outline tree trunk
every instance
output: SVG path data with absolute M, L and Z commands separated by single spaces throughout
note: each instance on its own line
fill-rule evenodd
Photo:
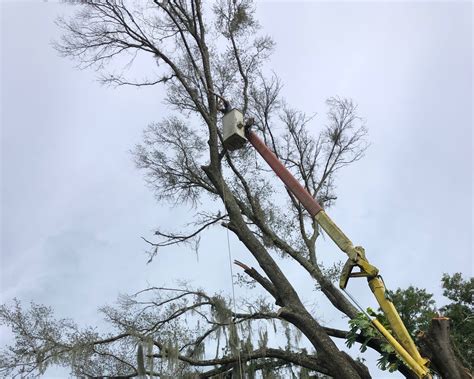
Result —
M 221 196 L 224 203 L 230 219 L 228 227 L 247 248 L 257 261 L 260 267 L 267 276 L 273 288 L 270 294 L 281 300 L 283 307 L 279 310 L 280 317 L 296 326 L 309 340 L 321 356 L 326 359 L 330 374 L 336 378 L 345 379 L 363 379 L 370 378 L 370 374 L 362 377 L 352 364 L 353 360 L 341 352 L 322 327 L 309 313 L 303 305 L 296 291 L 280 268 L 265 248 L 253 234 L 245 222 L 238 204 L 218 168 L 211 166 L 201 166 Z
M 431 324 L 427 332 L 421 333 L 419 337 L 419 344 L 422 350 L 423 355 L 430 359 L 432 367 L 441 375 L 443 379 L 472 379 L 473 375 L 461 362 L 455 353 L 450 336 L 450 319 L 445 317 L 439 317 L 431 319 Z

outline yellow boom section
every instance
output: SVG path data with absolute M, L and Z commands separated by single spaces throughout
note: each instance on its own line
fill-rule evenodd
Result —
M 315 219 L 322 228 L 336 244 L 339 248 L 350 257 L 343 270 L 340 281 L 340 287 L 344 289 L 350 277 L 367 277 L 369 286 L 382 310 L 386 316 L 395 335 L 396 339 L 375 319 L 371 320 L 373 324 L 384 336 L 408 366 L 421 378 L 431 378 L 427 365 L 429 361 L 421 356 L 391 300 L 386 296 L 386 289 L 382 279 L 378 275 L 378 269 L 369 263 L 366 258 L 364 249 L 361 247 L 354 247 L 350 240 L 337 226 L 323 210 L 316 214 Z M 360 272 L 352 273 L 352 269 L 356 266 L 360 268 Z

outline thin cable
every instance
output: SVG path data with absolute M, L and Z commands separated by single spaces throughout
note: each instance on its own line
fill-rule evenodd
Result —
M 350 299 L 363 314 L 370 320 L 371 320 L 371 317 L 369 315 L 355 299 L 350 293 L 343 288 L 342 290 Z
M 374 325 L 372 317 L 367 313 L 355 299 L 349 292 L 344 289 L 342 289 L 342 290 L 359 309 L 371 323 L 373 327 L 378 333 L 389 345 L 393 346 L 391 343 L 383 333 Z M 396 352 L 399 358 L 404 362 L 403 357 L 397 352 Z
M 232 295 L 233 311 L 235 316 L 237 314 L 236 309 L 235 286 L 234 288 L 233 275 L 232 255 L 231 251 L 229 231 L 227 227 L 226 228 L 227 245 L 228 251 L 228 255 L 230 275 L 231 285 L 232 291 Z M 240 379 L 243 379 L 242 372 L 243 369 L 242 364 L 240 352 L 240 340 L 238 339 L 238 357 L 239 369 Z M 224 207 L 225 209 L 226 196 L 225 198 L 224 180 L 223 173 L 222 176 L 222 189 L 223 195 Z M 238 337 L 238 333 L 234 318 L 231 316 L 231 321 L 234 325 L 237 336 Z

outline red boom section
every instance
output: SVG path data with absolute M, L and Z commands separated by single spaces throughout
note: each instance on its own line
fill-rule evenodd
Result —
M 254 147 L 277 175 L 311 215 L 313 217 L 323 209 L 319 204 L 299 182 L 294 177 L 290 172 L 280 161 L 276 156 L 254 132 L 248 130 L 246 136 L 248 140 Z

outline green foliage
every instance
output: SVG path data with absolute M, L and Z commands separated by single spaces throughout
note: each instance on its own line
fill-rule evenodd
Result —
M 367 349 L 367 346 L 371 339 L 375 337 L 379 337 L 380 335 L 371 322 L 364 313 L 360 312 L 354 319 L 349 320 L 350 329 L 349 334 L 346 340 L 346 345 L 351 348 L 361 335 L 363 339 L 359 350 L 364 353 Z M 400 362 L 396 356 L 393 347 L 387 343 L 383 343 L 382 346 L 382 352 L 380 357 L 377 362 L 378 367 L 383 370 L 387 370 L 392 372 L 397 370 Z M 390 331 L 389 326 L 383 315 L 379 313 L 375 313 L 372 309 L 368 308 L 367 312 L 370 316 L 375 317 L 383 324 L 386 329 Z
M 447 274 L 443 274 L 442 281 L 442 285 L 444 290 L 442 294 L 455 303 L 465 304 L 472 307 L 474 287 L 474 278 L 471 278 L 468 280 L 463 279 L 461 273 L 456 273 L 451 276 Z
M 359 330 L 364 339 L 360 347 L 360 352 L 365 352 L 367 348 L 367 345 L 370 340 L 378 335 L 377 331 L 373 327 L 371 322 L 364 313 L 360 312 L 354 319 L 349 320 L 350 329 L 349 334 L 346 340 L 346 345 L 351 348 L 357 340 L 359 336 Z
M 433 294 L 427 293 L 425 289 L 421 289 L 411 286 L 404 290 L 399 288 L 394 292 L 389 292 L 390 297 L 410 334 L 414 335 L 417 330 L 426 330 L 428 327 L 432 318 L 436 316 L 435 302 L 433 299 Z
M 456 273 L 452 275 L 444 274 L 441 280 L 443 291 L 443 295 L 452 302 L 440 308 L 440 313 L 451 319 L 451 336 L 458 355 L 466 366 L 472 369 L 474 366 L 474 351 L 472 347 L 474 344 L 474 306 L 473 302 L 474 278 L 464 279 L 461 273 Z M 436 308 L 433 296 L 424 289 L 420 289 L 416 287 L 411 286 L 406 289 L 398 289 L 394 292 L 390 293 L 391 298 L 407 328 L 412 336 L 416 335 L 416 331 L 424 331 L 428 330 L 431 319 L 436 316 Z
M 377 363 L 378 367 L 383 370 L 387 370 L 391 372 L 398 370 L 399 364 L 402 362 L 398 358 L 393 347 L 387 343 L 383 343 L 382 346 L 382 352 L 380 357 L 378 358 Z
M 443 295 L 450 299 L 451 303 L 439 309 L 443 315 L 451 319 L 451 335 L 458 355 L 465 365 L 471 369 L 474 367 L 474 317 L 474 305 L 473 301 L 474 279 L 464 279 L 459 272 L 452 275 L 444 274 L 442 278 Z M 428 330 L 432 318 L 437 316 L 435 301 L 432 294 L 423 289 L 411 286 L 406 289 L 399 289 L 388 293 L 410 334 L 415 337 L 418 331 L 424 331 Z M 361 344 L 360 351 L 364 352 L 371 339 L 379 334 L 364 314 L 360 313 L 357 317 L 349 321 L 351 329 L 345 344 L 350 347 L 356 342 L 359 333 L 364 339 Z M 384 344 L 382 348 L 383 352 L 378 360 L 378 365 L 382 370 L 396 371 L 400 362 L 396 357 L 392 347 L 388 344 Z M 386 317 L 381 313 L 375 313 L 369 309 L 368 313 L 372 316 L 378 318 L 386 328 L 390 330 Z
M 465 365 L 472 369 L 474 368 L 474 303 L 473 299 L 474 287 L 474 278 L 464 279 L 461 273 L 456 273 L 451 276 L 445 273 L 442 278 L 443 294 L 453 302 L 445 306 L 440 309 L 443 314 L 451 319 L 451 330 L 453 341 L 459 356 Z

